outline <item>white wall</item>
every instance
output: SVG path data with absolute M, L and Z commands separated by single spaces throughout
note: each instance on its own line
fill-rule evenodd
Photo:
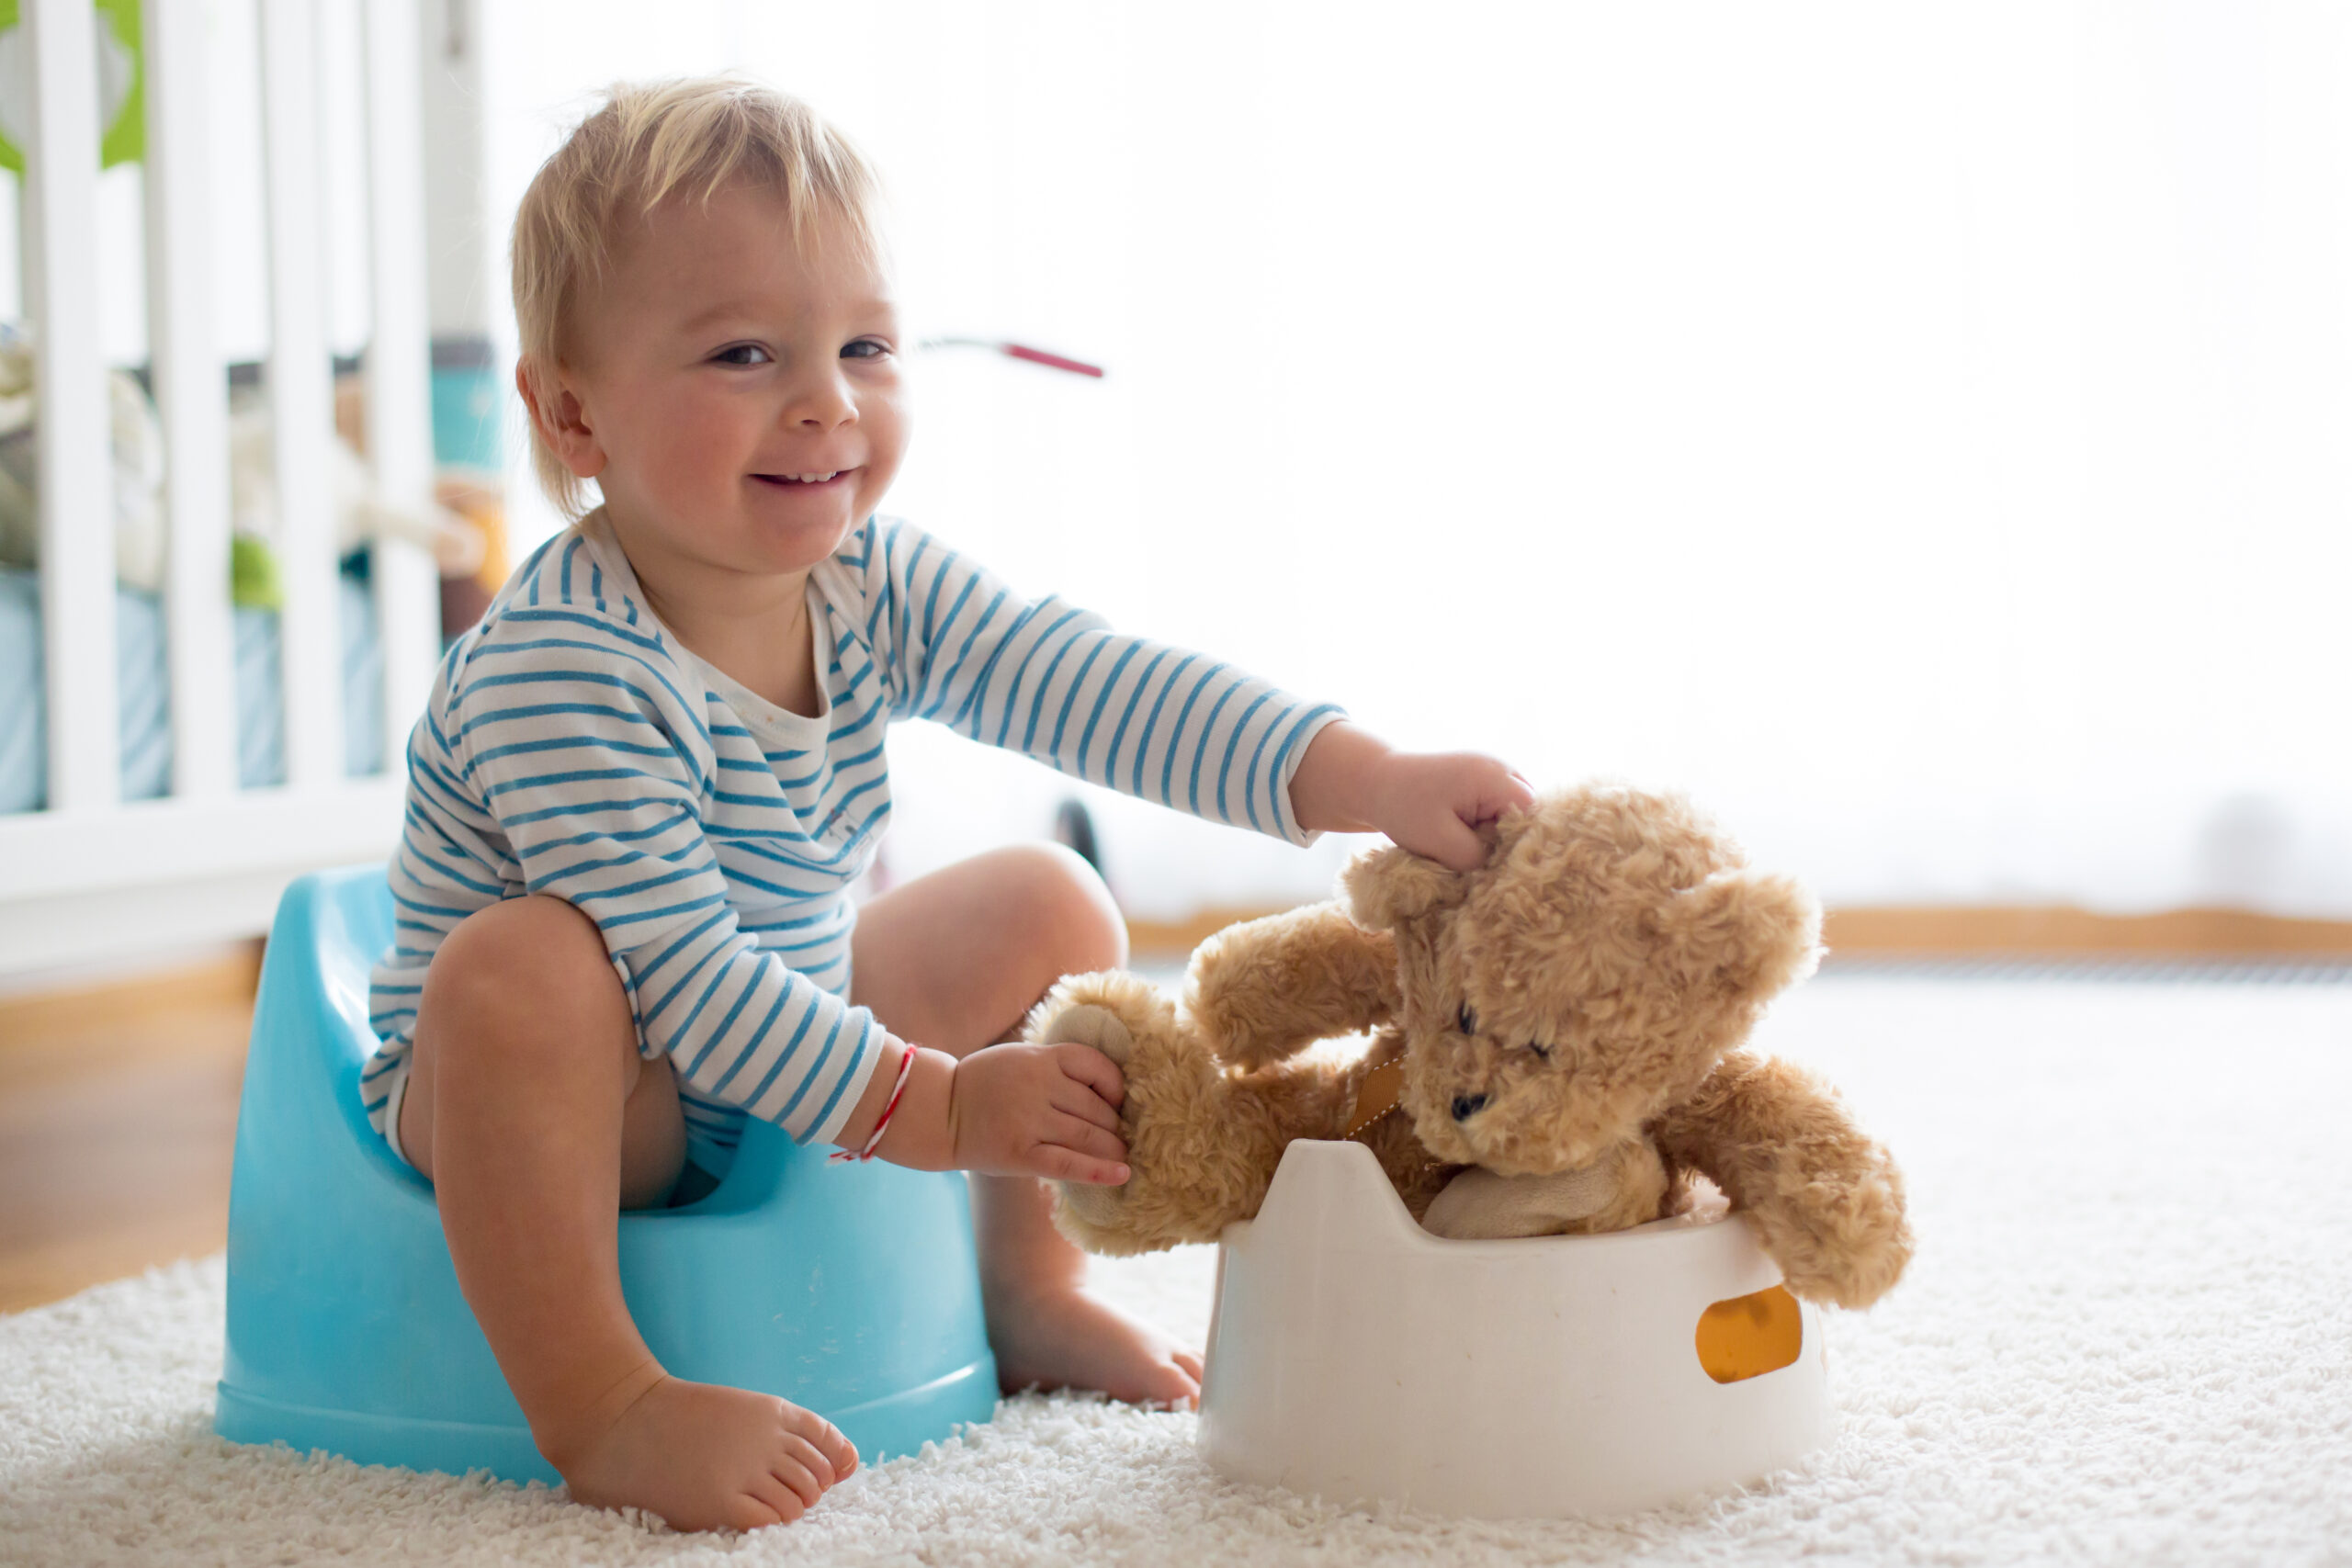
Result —
M 925 359 L 916 454 L 892 504 L 1010 575 L 1343 703 L 1401 742 L 1496 749 L 1544 781 L 1606 772 L 1689 787 L 1771 858 L 1849 902 L 2067 897 L 2118 908 L 2219 899 L 2292 911 L 2352 913 L 2352 768 L 2342 601 L 2352 549 L 2346 198 L 2352 172 L 2352 49 L 2340 11 L 2315 4 L 2097 3 L 1486 6 L 1199 4 L 489 0 L 488 194 L 500 230 L 538 159 L 605 79 L 742 66 L 811 98 L 868 146 L 893 188 L 905 294 L 926 327 L 1033 340 L 1112 366 L 1100 385 L 969 356 Z M 1338 848 L 1302 855 L 1120 804 L 1105 807 L 1114 874 L 1144 914 L 1316 892 Z M 1059 781 L 910 728 L 897 733 L 902 872 L 1041 825 Z

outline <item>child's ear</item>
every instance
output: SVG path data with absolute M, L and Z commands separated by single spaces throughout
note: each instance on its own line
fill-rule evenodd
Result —
M 1467 890 L 1467 877 L 1440 863 L 1393 845 L 1359 853 L 1342 871 L 1340 889 L 1354 921 L 1368 931 L 1394 931 L 1437 909 L 1460 904 Z
M 1789 877 L 1739 869 L 1718 874 L 1675 896 L 1657 922 L 1695 978 L 1724 990 L 1764 998 L 1772 996 L 1812 972 L 1819 958 L 1820 909 L 1811 894 Z
M 526 355 L 517 360 L 514 383 L 540 440 L 575 475 L 582 479 L 596 479 L 606 464 L 600 442 L 588 422 L 586 408 L 560 367 L 548 367 Z

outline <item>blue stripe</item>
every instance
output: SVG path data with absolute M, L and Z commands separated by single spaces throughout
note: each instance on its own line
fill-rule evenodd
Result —
M 997 736 L 992 744 L 1003 749 L 1008 739 L 1013 709 L 1026 671 L 1039 652 L 1056 639 L 1057 634 L 1072 621 L 1080 617 L 1084 612 L 1072 606 L 1064 611 L 1043 634 L 1031 643 L 1005 690 L 1005 705 Z
M 611 637 L 628 646 L 657 653 L 665 652 L 660 638 L 630 630 L 627 625 L 616 624 L 609 615 L 590 614 L 568 608 L 513 610 L 507 613 L 502 619 L 528 625 L 544 624 L 570 624 L 589 627 Z
M 1169 672 L 1137 737 L 1131 784 L 1128 793 L 1140 798 L 1144 795 L 1143 771 L 1162 707 L 1168 695 L 1187 667 L 1201 656 L 1197 654 L 1186 654 Z M 1114 750 L 1115 755 L 1120 737 L 1125 735 L 1126 720 L 1123 718 L 1118 734 L 1114 736 Z M 1164 789 L 1160 804 L 1166 804 Z M 1143 689 L 1139 683 L 1136 695 Z
M 833 1090 L 815 1114 L 811 1122 L 811 1135 L 829 1122 L 840 1100 L 857 1076 L 857 1068 L 864 1060 L 872 1039 L 873 1024 L 868 1021 L 848 1064 L 838 1077 Z
M 995 638 L 978 675 L 972 682 L 956 714 L 947 721 L 948 727 L 962 733 L 965 719 L 973 716 L 974 705 L 984 701 L 997 662 L 1011 645 L 1017 640 L 1030 621 L 1043 613 L 1045 604 L 1023 606 L 1014 616 L 1010 626 Z M 969 733 L 972 739 L 978 739 L 981 720 L 976 719 Z M 977 637 L 981 627 L 976 627 L 972 637 Z M 958 672 L 963 662 L 959 657 Z
M 804 1011 L 799 1024 L 776 1057 L 762 1084 L 762 1089 L 773 1081 L 793 1057 L 802 1039 L 808 1033 L 819 1012 L 813 998 Z M 717 1094 L 722 1092 L 737 1073 L 753 1058 L 754 1051 L 747 1050 L 739 1055 L 727 1072 L 712 1087 L 710 1092 Z M 757 1103 L 761 1091 L 756 1090 L 741 1098 L 739 1104 L 745 1107 Z
M 1172 771 L 1177 752 L 1177 743 L 1182 736 L 1189 714 L 1207 682 L 1222 671 L 1224 666 L 1213 663 L 1204 672 L 1189 694 L 1168 739 L 1159 801 L 1163 805 L 1173 806 L 1172 786 Z
M 632 963 L 631 966 L 641 985 L 686 948 L 701 938 L 704 934 L 728 918 L 728 911 L 721 910 L 677 938 L 649 963 Z
M 1010 594 L 1001 587 L 984 609 L 978 620 L 969 631 L 950 666 L 934 679 L 928 666 L 921 683 L 925 691 L 936 688 L 937 696 L 919 707 L 910 697 L 908 707 L 924 718 L 935 718 L 955 689 L 956 682 L 976 640 L 988 627 Z M 1017 619 L 1013 629 L 1018 632 Z
M 842 1026 L 848 1021 L 846 1012 L 837 1019 L 815 1061 L 800 1077 L 799 1086 L 775 1118 L 779 1125 L 789 1125 L 794 1111 L 820 1077 L 839 1040 Z M 763 1083 L 761 1091 L 749 1096 L 746 1104 L 757 1105 L 768 1086 Z M 795 1138 L 799 1142 L 807 1141 L 804 1136 Z
M 1232 774 L 1232 766 L 1238 742 L 1257 711 L 1272 698 L 1272 693 L 1269 691 L 1261 694 L 1238 719 L 1222 760 L 1216 784 L 1216 813 L 1219 818 L 1228 822 L 1232 820 L 1227 800 L 1227 787 Z M 1250 814 L 1251 826 L 1258 826 L 1253 810 Z M 1262 751 L 1264 739 L 1261 736 L 1259 750 Z M 1213 728 L 1215 715 L 1210 721 Z
M 1075 770 L 1081 778 L 1085 776 L 1085 758 L 1094 733 L 1125 670 L 1146 644 L 1135 641 L 1126 648 L 1109 673 L 1082 733 L 1074 764 Z M 1055 748 L 1058 751 L 1060 731 L 1057 727 Z M 1147 666 L 1144 678 L 1148 679 L 1150 667 Z M 1066 721 L 1069 710 L 1067 704 L 1063 714 Z M 1078 688 L 1075 684 L 1072 690 L 1073 698 Z M 1115 756 L 1115 740 L 1112 752 Z M 1128 708 L 1132 711 L 1132 697 Z
M 1279 787 L 1290 752 L 1317 721 L 1326 716 L 1341 714 L 1342 710 L 1332 705 L 1320 705 L 1310 709 L 1295 725 L 1272 761 L 1268 780 L 1270 802 L 1278 827 L 1287 838 L 1299 829 L 1294 815 L 1288 808 L 1287 792 Z
M 1199 786 L 1201 769 L 1218 716 L 1238 689 L 1238 685 L 1227 684 L 1205 717 L 1200 739 L 1194 750 L 1190 778 L 1188 812 L 1199 817 Z
M 1033 696 L 1032 708 L 1020 749 L 1023 754 L 1035 755 L 1033 749 L 1035 734 L 1042 715 L 1043 707 L 1059 667 L 1083 637 L 1082 631 L 1063 643 L 1043 674 Z M 1074 698 L 1079 684 L 1082 682 L 1085 669 L 1091 666 L 1102 645 L 1102 638 L 1096 637 L 1093 649 L 1074 679 L 1069 697 Z M 1061 716 L 1066 721 L 1068 711 L 1067 700 Z M 1056 733 L 1057 740 L 1061 728 L 1058 723 Z

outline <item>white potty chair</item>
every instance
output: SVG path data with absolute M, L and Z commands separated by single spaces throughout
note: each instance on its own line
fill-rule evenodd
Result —
M 1257 1217 L 1223 1234 L 1199 1428 L 1204 1454 L 1220 1473 L 1355 1505 L 1387 1500 L 1433 1513 L 1493 1517 L 1595 1516 L 1633 1512 L 1751 1483 L 1821 1447 L 1833 1428 L 1816 1308 L 1792 1296 L 1742 1219 L 1666 1221 L 1611 1235 L 1490 1241 L 1440 1240 L 1414 1223 L 1370 1151 L 1354 1142 L 1291 1143 Z

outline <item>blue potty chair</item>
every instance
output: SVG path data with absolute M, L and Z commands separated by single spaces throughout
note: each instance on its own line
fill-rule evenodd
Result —
M 284 895 L 266 952 L 237 1127 L 229 1231 L 226 1354 L 214 1427 L 230 1440 L 333 1451 L 359 1462 L 556 1483 L 460 1293 L 428 1183 L 396 1160 L 363 1116 L 356 1077 L 375 1042 L 366 1019 L 369 967 L 392 940 L 392 901 L 379 866 L 305 876 Z M 720 1185 L 691 1206 L 619 1215 L 619 1260 L 625 1297 L 650 1347 L 674 1375 L 771 1393 L 828 1416 L 870 1461 L 909 1452 L 993 1414 L 998 1380 L 985 1334 L 966 1187 L 961 1176 L 918 1173 L 885 1165 L 831 1166 L 771 1125 L 753 1121 Z

